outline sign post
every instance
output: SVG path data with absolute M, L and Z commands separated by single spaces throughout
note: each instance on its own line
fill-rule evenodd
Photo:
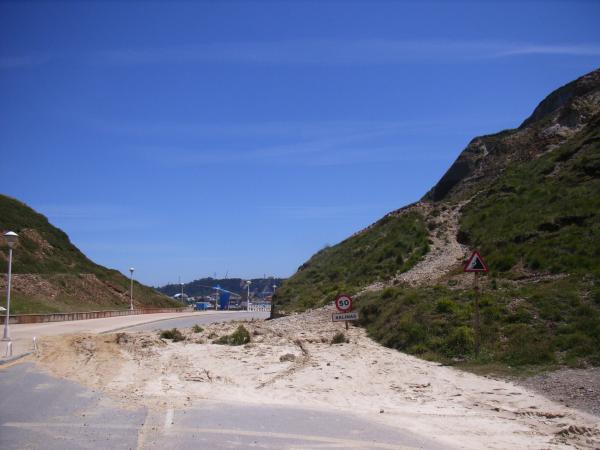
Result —
M 470 272 L 474 273 L 474 279 L 473 286 L 475 294 L 475 315 L 474 319 L 475 337 L 475 352 L 477 358 L 480 352 L 481 342 L 480 316 L 479 305 L 481 292 L 480 291 L 478 278 L 480 273 L 488 273 L 488 268 L 478 251 L 474 251 L 468 260 L 464 269 L 464 272 Z
M 352 298 L 347 295 L 339 295 L 335 301 L 335 305 L 340 314 L 333 313 L 332 317 L 332 321 L 344 321 L 346 330 L 348 330 L 348 320 L 358 320 L 358 313 L 352 313 Z

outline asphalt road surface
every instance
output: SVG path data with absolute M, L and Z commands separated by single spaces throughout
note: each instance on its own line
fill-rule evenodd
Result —
M 170 313 L 144 314 L 84 320 L 10 325 L 10 331 L 14 356 L 30 352 L 33 348 L 33 337 L 40 338 L 46 336 L 54 336 L 63 334 L 82 333 L 103 333 L 132 328 L 137 325 L 141 325 L 136 331 L 178 327 L 183 328 L 188 323 L 192 326 L 196 323 L 202 324 L 232 320 L 246 320 L 267 318 L 268 313 L 264 312 L 210 311 L 196 312 L 190 311 L 180 313 Z M 7 361 L 7 343 L 3 341 L 0 345 L 0 364 Z
M 219 322 L 242 320 L 251 320 L 256 319 L 261 320 L 269 317 L 269 312 L 247 312 L 242 311 L 238 312 L 230 312 L 226 315 L 222 314 L 206 315 L 199 313 L 197 315 L 177 318 L 148 323 L 123 328 L 119 331 L 151 331 L 175 328 L 189 328 L 197 324 L 202 325 Z
M 245 449 L 249 448 L 290 449 L 354 448 L 367 449 L 442 449 L 442 446 L 413 435 L 410 431 L 393 428 L 371 422 L 350 414 L 333 411 L 280 406 L 225 403 L 211 403 L 199 400 L 189 408 L 150 410 L 144 407 L 124 406 L 112 400 L 105 395 L 72 382 L 52 377 L 36 368 L 33 363 L 25 362 L 0 367 L 0 448 L 5 450 L 20 449 L 68 450 L 75 449 Z

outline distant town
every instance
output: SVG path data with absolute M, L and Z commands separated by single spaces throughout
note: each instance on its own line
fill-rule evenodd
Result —
M 224 278 L 220 279 L 209 277 L 200 279 L 187 283 L 171 283 L 155 289 L 184 304 L 193 306 L 195 310 L 244 310 L 250 308 L 254 310 L 269 310 L 273 295 L 284 280 L 284 278 L 266 277 L 252 279 L 232 278 Z

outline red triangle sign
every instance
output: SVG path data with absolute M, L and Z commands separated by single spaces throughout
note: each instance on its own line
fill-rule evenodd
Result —
M 468 260 L 464 269 L 464 272 L 488 272 L 488 268 L 480 254 L 475 250 Z

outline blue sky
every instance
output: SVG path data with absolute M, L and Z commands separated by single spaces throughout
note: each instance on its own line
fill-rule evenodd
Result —
M 113 2 L 0 2 L 0 191 L 28 203 L 69 234 L 71 240 L 96 262 L 123 271 L 134 265 L 138 280 L 154 285 L 209 276 L 287 276 L 325 244 L 334 244 L 389 212 L 419 199 L 435 183 L 473 136 L 518 126 L 544 96 L 561 85 L 600 66 L 600 2 L 315 2 L 232 2 L 181 3 Z

